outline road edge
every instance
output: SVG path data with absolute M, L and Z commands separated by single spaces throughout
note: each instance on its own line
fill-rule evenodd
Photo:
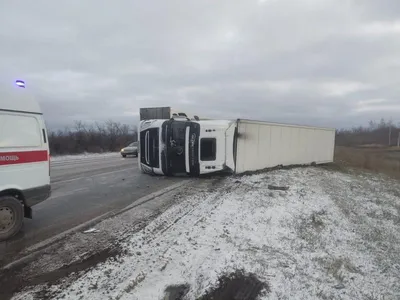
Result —
M 84 229 L 95 225 L 106 219 L 111 218 L 130 210 L 152 200 L 157 197 L 158 197 L 175 189 L 181 188 L 186 185 L 189 185 L 194 180 L 186 179 L 180 182 L 179 182 L 140 198 L 131 204 L 126 207 L 108 212 L 83 223 L 58 234 L 45 240 L 35 244 L 26 249 L 22 254 L 23 256 L 7 264 L 0 269 L 3 270 L 7 270 L 16 267 L 29 261 L 39 254 L 39 252 L 72 234 Z

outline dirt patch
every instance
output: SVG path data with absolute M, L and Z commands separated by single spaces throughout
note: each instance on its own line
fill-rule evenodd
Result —
M 92 267 L 93 267 L 99 263 L 105 261 L 111 257 L 115 257 L 121 254 L 118 248 L 106 249 L 100 252 L 94 254 L 84 259 L 46 273 L 37 274 L 32 276 L 33 277 L 26 276 L 25 272 L 21 272 L 28 265 L 22 265 L 17 268 L 4 270 L 0 276 L 0 289 L 2 293 L 2 299 L 11 299 L 14 293 L 21 291 L 26 287 L 38 285 L 45 285 L 48 287 L 59 282 L 63 278 L 67 277 L 73 273 L 77 276 L 82 274 L 82 272 L 87 272 Z M 55 296 L 44 287 L 41 291 L 35 294 L 40 299 L 49 299 Z
M 253 274 L 246 274 L 241 270 L 230 274 L 221 276 L 218 280 L 218 286 L 208 291 L 196 300 L 255 300 L 260 296 L 264 295 L 270 292 L 270 289 L 268 284 L 261 281 Z M 173 285 L 166 288 L 163 300 L 185 300 L 186 296 L 190 289 L 190 286 L 186 284 L 180 285 Z
M 250 274 L 246 275 L 243 271 L 238 271 L 227 275 L 225 275 L 219 278 L 217 287 L 209 291 L 204 295 L 197 300 L 255 300 L 260 296 L 271 291 L 268 284 L 260 281 L 254 274 Z
M 345 280 L 346 274 L 357 274 L 364 275 L 362 271 L 351 262 L 349 258 L 343 257 L 345 258 L 335 258 L 330 257 L 326 258 L 320 258 L 315 260 L 318 261 L 321 266 L 323 266 L 327 273 L 328 274 L 338 281 L 336 282 L 343 283 Z
M 176 285 L 168 286 L 165 291 L 165 295 L 163 299 L 164 300 L 183 300 L 185 296 L 188 292 L 190 288 L 190 286 L 185 284 L 181 285 Z
M 310 246 L 315 247 L 320 238 L 320 233 L 325 227 L 324 218 L 326 214 L 325 210 L 316 211 L 312 212 L 310 216 L 306 218 L 299 220 L 298 233 L 299 237 L 306 241 Z

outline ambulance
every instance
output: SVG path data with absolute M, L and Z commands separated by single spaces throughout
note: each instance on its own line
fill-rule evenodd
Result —
M 19 80 L 9 83 L 0 82 L 0 241 L 6 240 L 17 234 L 22 228 L 24 217 L 32 219 L 32 207 L 48 198 L 51 194 L 50 177 L 50 162 L 49 145 L 46 128 L 42 113 L 38 104 L 23 81 Z

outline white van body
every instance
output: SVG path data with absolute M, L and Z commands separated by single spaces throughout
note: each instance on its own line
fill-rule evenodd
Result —
M 31 207 L 49 197 L 51 192 L 50 181 L 50 162 L 49 147 L 45 123 L 39 106 L 27 89 L 11 85 L 7 86 L 0 85 L 0 240 L 4 240 L 16 234 L 21 229 L 23 217 L 32 218 Z

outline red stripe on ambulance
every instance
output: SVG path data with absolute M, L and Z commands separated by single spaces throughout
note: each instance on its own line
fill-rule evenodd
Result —
M 40 150 L 38 151 L 34 151 L 12 152 L 0 152 L 0 166 L 3 165 L 10 165 L 27 163 L 40 162 L 47 161 L 50 159 L 49 158 L 47 150 Z

